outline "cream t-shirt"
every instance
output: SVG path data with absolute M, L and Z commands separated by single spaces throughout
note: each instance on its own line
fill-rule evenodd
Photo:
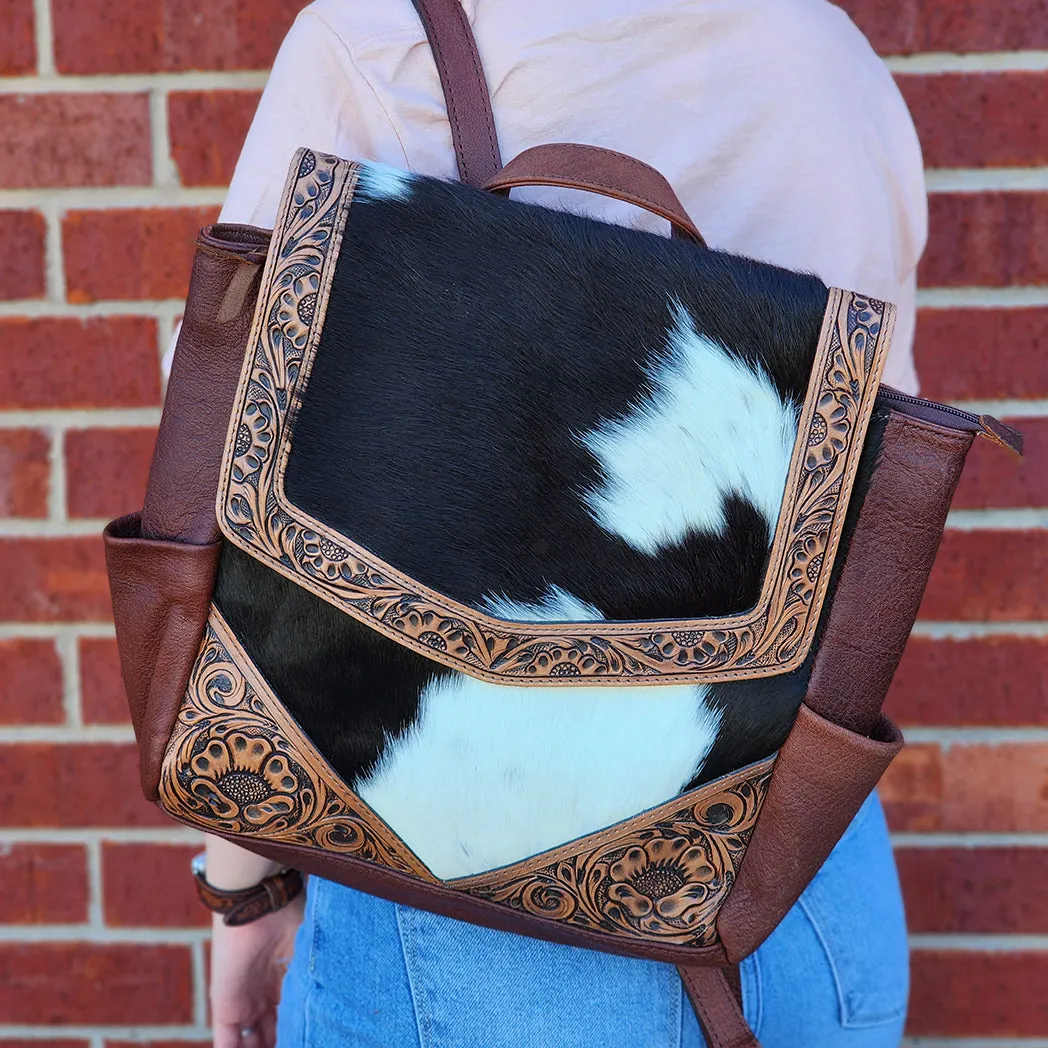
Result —
M 917 388 L 911 353 L 915 320 L 915 270 L 926 239 L 926 200 L 920 149 L 911 119 L 889 72 L 844 12 L 823 0 L 462 0 L 478 41 L 504 160 L 532 145 L 557 141 L 592 143 L 625 152 L 651 164 L 667 178 L 711 246 L 817 274 L 826 283 L 884 298 L 898 305 L 899 316 L 884 381 L 910 392 Z M 301 12 L 279 51 L 232 180 L 221 220 L 272 227 L 290 157 L 304 145 L 351 159 L 374 159 L 415 172 L 454 178 L 454 155 L 441 87 L 421 25 L 410 0 L 317 0 Z M 620 202 L 564 189 L 517 190 L 522 198 L 642 228 L 668 230 L 660 219 Z

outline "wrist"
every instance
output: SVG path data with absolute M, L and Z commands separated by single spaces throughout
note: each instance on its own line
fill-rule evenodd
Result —
M 284 908 L 302 892 L 304 885 L 302 875 L 296 870 L 280 868 L 254 885 L 233 889 L 226 889 L 216 886 L 208 877 L 205 852 L 193 858 L 191 867 L 199 898 L 202 904 L 229 926 L 240 926 L 257 920 Z
M 207 835 L 206 840 L 206 873 L 208 883 L 218 890 L 231 891 L 252 888 L 284 868 L 279 864 L 245 849 L 223 838 Z

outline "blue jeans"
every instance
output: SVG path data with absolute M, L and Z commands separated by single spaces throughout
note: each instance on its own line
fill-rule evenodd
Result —
M 285 983 L 278 1028 L 278 1048 L 622 1048 L 702 1048 L 705 1042 L 673 966 L 562 946 L 477 927 L 391 903 L 315 878 L 309 881 L 307 909 Z M 745 1015 L 765 1048 L 879 1048 L 900 1043 L 908 993 L 908 958 L 902 901 L 881 806 L 874 795 L 870 797 L 818 875 L 770 938 L 741 967 Z

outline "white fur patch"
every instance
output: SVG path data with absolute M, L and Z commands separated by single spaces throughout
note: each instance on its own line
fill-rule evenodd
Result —
M 625 539 L 634 548 L 650 554 L 677 544 L 693 531 L 717 533 L 725 528 L 724 502 L 733 493 L 746 499 L 767 519 L 771 535 L 778 519 L 798 424 L 797 409 L 782 401 L 767 375 L 746 365 L 721 346 L 696 331 L 692 318 L 679 303 L 670 303 L 674 319 L 665 356 L 648 371 L 654 393 L 632 409 L 625 418 L 605 423 L 580 437 L 602 466 L 606 480 L 583 497 L 599 526 Z
M 503 620 L 521 622 L 568 622 L 601 621 L 604 617 L 599 610 L 558 586 L 551 584 L 539 603 L 535 604 L 514 601 L 504 596 L 486 597 L 482 602 L 482 610 Z
M 379 162 L 370 161 L 360 165 L 354 195 L 373 200 L 408 200 L 411 194 L 413 174 Z
M 390 742 L 378 766 L 357 791 L 437 876 L 446 879 L 478 873 L 517 861 L 625 819 L 675 796 L 697 771 L 714 742 L 721 713 L 705 705 L 705 686 L 553 688 L 501 686 L 459 675 L 432 683 L 422 694 L 418 720 L 404 736 Z

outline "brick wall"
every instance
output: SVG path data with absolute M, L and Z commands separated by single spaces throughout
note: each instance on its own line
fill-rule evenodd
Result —
M 160 407 L 158 360 L 181 310 L 194 230 L 214 215 L 274 49 L 300 3 L 289 0 L 0 0 L 0 518 L 0 1047 L 114 1048 L 131 1043 L 184 1048 L 206 1038 L 204 922 L 185 875 L 195 836 L 173 828 L 138 796 L 134 754 L 119 684 L 98 531 L 105 519 L 139 504 Z M 845 5 L 888 59 L 914 112 L 930 168 L 931 239 L 924 266 L 917 358 L 927 394 L 1000 414 L 1026 431 L 1029 453 L 1021 465 L 981 442 L 971 457 L 917 629 L 889 703 L 912 742 L 883 783 L 907 897 L 914 949 L 911 1036 L 928 1045 L 1048 1045 L 1048 691 L 1044 671 L 1048 639 L 1048 3 L 1044 0 L 849 0 Z

